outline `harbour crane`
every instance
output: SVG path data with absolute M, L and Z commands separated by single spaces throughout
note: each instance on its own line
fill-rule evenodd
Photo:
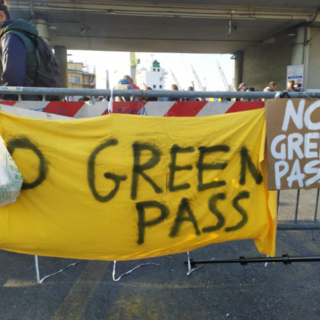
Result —
M 140 63 L 139 56 L 140 53 L 138 51 L 137 55 L 136 52 L 130 52 L 130 68 L 131 66 L 130 73 L 131 77 L 133 80 L 135 84 L 136 82 L 136 68 L 139 63 Z
M 175 75 L 172 70 L 171 68 L 170 70 L 175 83 L 178 87 L 179 90 L 181 90 L 180 84 L 179 83 Z
M 223 83 L 226 89 L 226 91 L 231 91 L 231 87 L 228 83 L 224 73 L 221 66 L 219 62 L 217 61 L 218 66 L 220 74 L 222 78 Z
M 206 91 L 206 87 L 203 87 L 201 82 L 195 70 L 191 64 L 191 67 L 195 78 L 199 87 L 201 91 Z

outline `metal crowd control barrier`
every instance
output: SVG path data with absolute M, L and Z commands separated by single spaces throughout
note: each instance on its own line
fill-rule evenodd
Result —
M 43 96 L 44 101 L 47 95 L 66 96 L 87 96 L 91 97 L 96 96 L 110 96 L 143 97 L 152 97 L 191 98 L 220 98 L 225 99 L 229 98 L 244 99 L 257 99 L 261 98 L 266 99 L 270 99 L 275 98 L 278 92 L 251 92 L 205 91 L 180 91 L 158 90 L 107 90 L 91 89 L 51 88 L 16 87 L 0 87 L 0 94 L 18 95 L 20 100 L 22 95 L 34 95 Z M 320 98 L 320 92 L 288 92 L 290 98 Z
M 265 99 L 282 98 L 281 92 L 214 92 L 208 91 L 204 92 L 190 91 L 169 91 L 163 90 L 159 91 L 153 90 L 99 90 L 67 89 L 39 88 L 19 87 L 0 87 L 0 95 L 17 95 L 20 102 L 23 96 L 28 95 L 34 95 L 41 96 L 45 102 L 47 96 L 58 96 L 62 97 L 69 96 L 88 96 L 92 98 L 94 96 L 107 96 L 146 97 L 197 98 L 219 98 L 226 99 L 230 98 L 243 99 L 257 99 L 261 98 Z M 318 210 L 320 189 L 318 189 L 316 198 L 314 219 L 307 222 L 299 223 L 298 218 L 300 198 L 300 189 L 297 192 L 294 220 L 290 221 L 278 223 L 278 230 L 320 230 L 320 225 L 317 220 L 317 214 Z M 218 263 L 230 263 L 239 262 L 243 264 L 254 262 L 263 262 L 280 261 L 286 264 L 297 261 L 319 261 L 320 257 L 296 257 L 290 258 L 286 256 L 274 259 L 266 258 L 249 259 L 242 257 L 238 260 L 229 260 L 215 261 Z M 287 98 L 320 98 L 320 92 L 291 92 L 286 95 Z M 74 263 L 59 271 L 40 279 L 38 256 L 35 256 L 35 261 L 37 281 L 40 284 L 46 279 L 62 272 L 78 264 L 79 262 Z M 191 260 L 188 252 L 188 275 L 202 267 L 206 263 L 211 263 L 214 261 L 197 261 Z M 115 273 L 116 262 L 114 262 L 113 273 L 113 280 L 118 281 L 125 275 L 147 264 L 140 265 L 122 275 L 116 280 Z M 278 198 L 277 205 L 279 216 L 280 196 L 280 191 L 278 191 Z M 202 262 L 202 266 L 191 269 L 196 265 Z
M 308 222 L 304 222 L 305 220 L 299 222 L 298 217 L 299 213 L 300 195 L 300 190 L 301 189 L 297 190 L 295 205 L 295 209 L 294 216 L 292 220 L 286 222 L 282 222 L 278 223 L 278 230 L 312 230 L 320 230 L 320 224 L 318 221 L 318 213 L 319 201 L 320 189 L 317 189 L 317 193 L 315 203 L 314 214 L 314 218 Z M 278 190 L 277 200 L 278 216 L 279 214 L 279 208 L 281 205 L 280 200 L 280 196 L 281 192 L 282 191 Z

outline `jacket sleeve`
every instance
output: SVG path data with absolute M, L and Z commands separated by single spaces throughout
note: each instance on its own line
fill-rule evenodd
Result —
M 20 38 L 13 34 L 6 34 L 2 40 L 2 66 L 3 70 L 2 77 L 2 82 L 3 86 L 11 86 L 20 87 L 24 85 L 26 73 L 26 66 L 27 52 L 23 42 Z M 5 95 L 2 99 L 9 100 L 17 100 L 17 95 Z

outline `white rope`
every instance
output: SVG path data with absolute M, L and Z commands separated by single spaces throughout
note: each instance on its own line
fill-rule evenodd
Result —
M 108 110 L 108 114 L 113 113 L 113 89 L 111 89 L 110 102 L 109 100 Z
M 277 91 L 274 98 L 278 99 L 281 98 L 291 98 L 289 94 L 289 93 L 289 92 L 286 91 L 282 92 L 278 91 L 278 93 Z M 290 93 L 290 95 L 291 93 L 290 91 Z
M 277 99 L 281 97 L 281 93 L 283 92 L 280 91 L 276 92 L 275 97 L 276 99 L 277 97 Z
M 46 276 L 41 279 L 40 278 L 39 264 L 38 260 L 38 256 L 36 254 L 35 259 L 36 273 L 37 279 L 37 283 L 39 284 L 43 283 L 43 281 L 53 276 L 61 273 L 65 271 L 70 268 L 75 266 L 82 262 L 83 261 L 80 261 L 73 263 L 69 265 L 65 268 L 58 271 L 52 274 Z
M 61 273 L 65 271 L 70 268 L 75 266 L 82 262 L 83 261 L 79 261 L 74 263 L 73 263 L 69 265 L 65 268 L 58 271 L 52 274 L 46 276 L 40 280 L 40 284 L 45 280 L 48 278 Z
M 112 278 L 114 282 L 116 282 L 120 281 L 122 277 L 131 273 L 137 269 L 146 266 L 151 265 L 160 266 L 160 264 L 152 263 L 146 263 L 139 265 L 132 269 L 124 273 L 117 278 L 115 277 L 116 269 L 116 262 L 118 261 L 114 261 L 113 267 Z
M 203 264 L 199 267 L 192 269 L 191 266 L 190 257 L 189 252 L 187 252 L 188 260 L 188 269 L 187 276 L 188 276 L 193 272 L 200 269 L 205 265 Z

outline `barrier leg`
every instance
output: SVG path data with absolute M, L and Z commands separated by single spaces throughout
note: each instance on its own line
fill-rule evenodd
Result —
M 38 257 L 39 256 L 35 255 L 35 264 L 36 272 L 37 282 L 38 284 L 42 283 L 40 281 L 40 274 L 38 261 Z
M 268 263 L 269 262 L 265 262 L 265 267 L 267 267 Z M 269 258 L 269 255 L 266 255 L 267 258 Z
M 116 282 L 120 281 L 122 277 L 131 273 L 137 269 L 146 266 L 151 265 L 160 266 L 160 264 L 152 263 L 146 263 L 139 265 L 128 271 L 124 273 L 117 278 L 116 279 L 115 273 L 116 275 L 116 262 L 118 261 L 114 261 L 113 267 L 112 278 L 114 282 Z
M 48 279 L 48 278 L 61 273 L 65 271 L 70 268 L 75 266 L 82 262 L 83 261 L 80 261 L 73 263 L 69 265 L 65 268 L 58 271 L 52 274 L 46 276 L 41 279 L 40 276 L 39 264 L 38 260 L 38 256 L 36 254 L 35 256 L 35 265 L 36 271 L 37 283 L 39 284 L 43 283 L 44 280 Z
M 188 269 L 187 276 L 188 276 L 193 272 L 200 269 L 205 265 L 203 264 L 199 267 L 193 268 L 192 270 L 191 262 L 193 261 L 191 261 L 189 252 L 187 252 L 188 260 Z M 213 257 L 212 261 L 214 259 Z

